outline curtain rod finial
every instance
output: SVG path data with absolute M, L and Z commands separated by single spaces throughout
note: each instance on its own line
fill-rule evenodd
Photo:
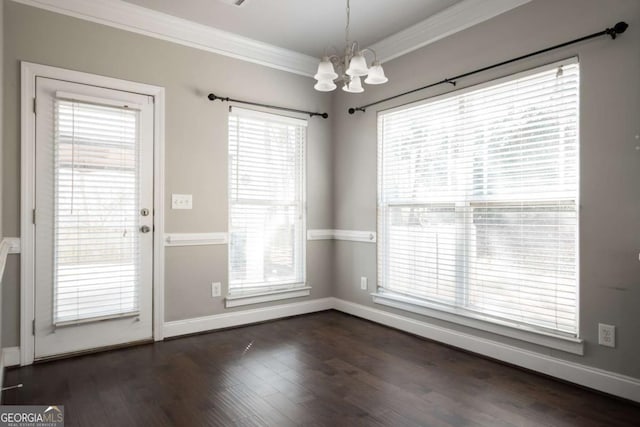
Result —
M 624 33 L 627 29 L 629 25 L 625 22 L 623 21 L 619 21 L 621 22 L 616 23 L 613 28 L 608 28 L 604 31 L 613 39 L 617 39 L 617 35 Z

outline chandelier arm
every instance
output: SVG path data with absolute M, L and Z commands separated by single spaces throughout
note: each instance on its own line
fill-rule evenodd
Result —
M 377 55 L 375 51 L 373 49 L 369 48 L 365 48 L 360 51 L 363 55 L 363 57 L 366 52 L 371 53 L 373 56 L 373 62 L 377 62 Z

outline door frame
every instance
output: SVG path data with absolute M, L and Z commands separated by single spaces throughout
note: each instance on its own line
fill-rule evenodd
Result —
M 153 284 L 152 295 L 153 318 L 152 325 L 154 341 L 163 340 L 164 306 L 164 191 L 165 89 L 161 87 L 44 65 L 21 61 L 21 215 L 20 308 L 20 366 L 31 365 L 34 361 L 35 337 L 33 333 L 33 323 L 35 316 L 35 229 L 32 219 L 32 212 L 35 206 L 35 133 L 36 117 L 34 111 L 36 92 L 36 77 L 48 78 L 142 94 L 153 97 L 154 103 L 153 170 L 154 198 Z

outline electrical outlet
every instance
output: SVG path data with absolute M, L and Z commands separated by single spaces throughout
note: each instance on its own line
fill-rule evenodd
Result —
M 367 290 L 367 277 L 363 276 L 362 276 L 360 280 L 360 286 L 361 290 Z
M 211 287 L 212 298 L 213 297 L 220 297 L 221 295 L 221 283 L 219 282 L 212 282 Z
M 599 345 L 611 347 L 615 347 L 615 326 L 611 325 L 603 324 L 598 324 L 598 341 Z

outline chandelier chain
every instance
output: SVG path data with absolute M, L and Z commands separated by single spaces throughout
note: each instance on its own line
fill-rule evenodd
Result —
M 347 47 L 349 44 L 349 40 L 350 20 L 350 0 L 347 0 L 346 13 L 347 18 L 346 22 L 345 33 L 345 40 Z

